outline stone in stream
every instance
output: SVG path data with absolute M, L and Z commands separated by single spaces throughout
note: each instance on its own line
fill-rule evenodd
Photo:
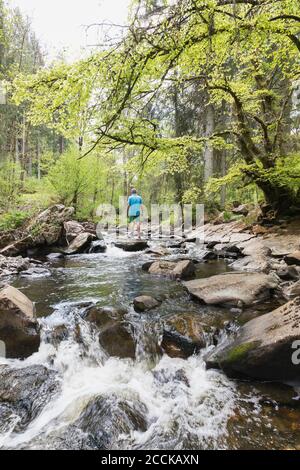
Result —
M 106 307 L 102 307 L 94 305 L 87 309 L 84 313 L 84 319 L 89 322 L 95 324 L 99 328 L 103 327 L 117 320 L 122 321 L 127 312 L 124 308 Z
M 137 252 L 146 250 L 149 246 L 147 241 L 145 240 L 121 240 L 116 242 L 115 241 L 115 246 L 127 252 Z
M 51 276 L 51 272 L 48 269 L 40 267 L 33 267 L 21 273 L 21 277 L 46 277 Z
M 63 249 L 63 253 L 67 255 L 72 255 L 85 252 L 87 250 L 88 250 L 91 244 L 93 237 L 90 233 L 88 233 L 84 232 L 84 233 L 79 234 L 70 244 L 67 248 Z
M 151 310 L 156 308 L 160 306 L 161 302 L 150 296 L 141 296 L 134 299 L 134 309 L 138 312 L 143 312 Z
M 279 278 L 274 274 L 269 275 L 261 273 L 226 273 L 206 278 L 185 282 L 184 285 L 190 294 L 197 299 L 209 304 L 237 307 L 240 308 L 250 306 L 255 303 L 260 302 L 269 298 L 274 290 L 279 287 Z
M 12 275 L 16 275 L 23 271 L 25 271 L 33 267 L 34 265 L 33 261 L 32 260 L 28 258 L 16 257 L 6 257 L 2 255 L 0 255 L 0 278 L 3 277 Z
M 41 365 L 36 365 L 28 367 L 13 369 L 8 366 L 0 365 L 0 405 L 5 406 L 9 411 L 20 418 L 15 421 L 14 431 L 19 432 L 23 429 L 36 418 L 42 409 L 60 390 L 60 383 L 56 372 Z
M 172 358 L 179 358 L 186 359 L 192 355 L 199 352 L 203 348 L 206 346 L 205 336 L 203 329 L 203 325 L 197 315 L 190 313 L 179 314 L 166 320 L 164 324 L 164 329 L 161 347 L 166 354 Z
M 81 430 L 86 435 L 91 447 L 100 450 L 114 449 L 119 442 L 121 435 L 129 435 L 135 432 L 145 432 L 148 426 L 147 419 L 148 408 L 136 399 L 128 401 L 124 398 L 113 394 L 100 396 L 92 399 L 85 408 L 78 419 L 74 424 L 76 428 Z
M 299 381 L 300 373 L 299 355 L 296 350 L 299 349 L 300 327 L 300 299 L 299 297 L 270 313 L 261 316 L 245 324 L 237 333 L 233 339 L 228 339 L 215 348 L 205 359 L 206 364 L 208 368 L 222 368 L 230 377 L 239 377 L 243 376 L 263 380 L 286 382 L 295 381 Z
M 35 318 L 35 311 L 33 303 L 22 293 L 13 287 L 9 286 L 0 291 L 0 340 L 4 342 L 6 350 L 6 357 L 22 359 L 26 358 L 38 351 L 40 344 L 39 326 Z
M 106 252 L 107 248 L 107 246 L 103 240 L 95 240 L 97 241 L 93 241 L 90 247 L 89 252 L 90 254 L 95 253 L 102 253 Z
M 85 320 L 95 325 L 99 330 L 99 342 L 109 356 L 123 358 L 128 358 L 135 359 L 136 344 L 134 338 L 134 333 L 132 325 L 125 321 L 123 318 L 126 313 L 125 309 L 106 308 L 94 306 L 85 312 L 84 317 Z
M 150 274 L 167 276 L 173 279 L 188 279 L 194 276 L 195 272 L 195 267 L 194 263 L 190 260 L 183 260 L 178 262 L 168 261 L 159 261 L 152 263 L 148 271 Z

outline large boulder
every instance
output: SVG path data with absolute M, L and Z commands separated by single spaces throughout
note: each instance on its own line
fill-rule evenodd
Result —
M 167 276 L 173 279 L 188 279 L 194 276 L 195 272 L 195 267 L 194 263 L 190 260 L 184 260 L 179 262 L 167 261 L 159 261 L 152 263 L 148 271 L 150 274 L 157 275 Z
M 192 313 L 187 313 L 185 314 L 178 314 L 167 319 L 164 323 L 164 328 L 161 346 L 164 352 L 172 358 L 177 358 L 177 357 L 185 359 L 198 352 L 206 346 L 206 342 L 202 324 L 199 316 Z
M 267 299 L 271 296 L 272 291 L 279 287 L 279 278 L 273 274 L 268 275 L 261 273 L 226 273 L 203 279 L 199 279 L 191 281 L 185 282 L 184 285 L 190 294 L 194 297 L 208 304 L 219 304 L 225 306 L 239 307 L 240 308 L 249 306 Z
M 72 255 L 85 252 L 86 250 L 87 252 L 93 240 L 93 236 L 89 233 L 84 232 L 80 234 L 72 241 L 68 247 L 63 249 L 63 253 L 66 255 Z
M 32 221 L 28 228 L 29 232 L 34 239 L 36 245 L 45 245 L 50 246 L 58 243 L 62 235 L 64 223 L 70 219 L 74 213 L 74 207 L 66 207 L 63 205 L 54 205 L 41 213 Z
M 0 253 L 5 256 L 15 256 L 26 253 L 29 250 L 36 247 L 48 247 L 59 243 L 63 234 L 63 226 L 64 222 L 70 219 L 74 213 L 74 208 L 70 207 L 66 207 L 63 205 L 54 205 L 41 213 L 33 219 L 26 229 L 26 233 L 20 238 L 2 249 Z
M 121 240 L 116 242 L 115 241 L 115 246 L 127 252 L 137 252 L 146 250 L 149 246 L 147 241 L 145 240 Z
M 33 303 L 22 293 L 18 290 L 9 286 L 0 291 L 0 340 L 4 342 L 6 351 L 6 357 L 23 359 L 28 357 L 39 350 L 40 343 L 40 337 L 38 324 L 35 318 L 35 311 Z
M 297 298 L 287 304 L 270 313 L 254 319 L 247 323 L 241 328 L 233 339 L 228 339 L 215 348 L 205 359 L 208 368 L 222 368 L 230 377 L 237 377 L 244 376 L 258 379 L 276 381 L 299 381 L 300 373 L 300 366 L 298 359 L 299 354 L 293 357 L 299 348 L 300 328 L 300 298 Z
M 160 306 L 160 302 L 154 298 L 150 296 L 140 296 L 134 299 L 134 307 L 137 312 L 143 312 L 151 310 L 156 308 Z

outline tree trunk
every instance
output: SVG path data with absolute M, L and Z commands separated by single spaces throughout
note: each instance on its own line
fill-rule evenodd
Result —
M 204 154 L 204 181 L 206 182 L 213 176 L 214 172 L 214 150 L 210 143 L 206 143 Z M 215 117 L 214 108 L 212 104 L 207 105 L 206 122 L 206 128 L 205 137 L 209 138 L 214 132 L 215 126 Z
M 282 216 L 296 213 L 300 212 L 300 198 L 290 187 L 286 186 L 276 186 L 268 181 L 257 181 L 256 183 L 259 188 L 263 191 L 265 198 L 266 202 L 275 212 L 277 216 L 281 215 Z

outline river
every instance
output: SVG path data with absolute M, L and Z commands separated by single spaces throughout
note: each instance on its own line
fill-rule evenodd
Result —
M 13 284 L 36 303 L 37 314 L 42 328 L 42 342 L 39 352 L 24 361 L 2 359 L 1 362 L 15 368 L 24 369 L 33 365 L 44 365 L 58 372 L 59 392 L 50 396 L 38 414 L 20 429 L 16 425 L 20 418 L 17 414 L 8 416 L 0 428 L 0 449 L 84 449 L 95 448 L 134 449 L 271 449 L 294 448 L 300 444 L 300 402 L 294 399 L 298 394 L 282 386 L 230 380 L 220 371 L 206 370 L 203 359 L 204 352 L 187 360 L 158 355 L 155 346 L 159 340 L 164 319 L 176 313 L 190 312 L 200 316 L 208 331 L 216 327 L 221 331 L 230 321 L 233 326 L 236 320 L 232 312 L 225 309 L 204 306 L 193 302 L 178 282 L 151 276 L 140 268 L 149 256 L 143 253 L 128 254 L 110 245 L 106 254 L 80 255 L 50 262 L 50 275 L 15 279 Z M 135 360 L 108 357 L 93 332 L 82 318 L 81 311 L 89 301 L 103 306 L 121 307 L 127 310 L 126 319 L 134 328 L 137 352 Z M 137 314 L 132 307 L 133 299 L 140 294 L 152 295 L 164 301 L 159 308 L 146 314 Z M 229 270 L 224 261 L 198 265 L 197 276 L 206 277 Z M 56 343 L 49 341 L 49 332 L 61 325 L 66 325 L 70 333 L 80 328 L 81 341 L 76 340 L 76 334 L 71 334 L 64 340 Z M 99 444 L 99 439 L 86 438 L 103 431 L 105 427 L 104 445 Z M 265 311 L 271 310 L 271 305 L 265 305 Z M 208 348 L 212 338 L 208 332 Z

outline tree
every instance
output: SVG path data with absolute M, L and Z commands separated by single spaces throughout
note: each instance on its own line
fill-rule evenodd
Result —
M 74 110 L 74 102 L 79 95 L 85 98 L 80 102 L 86 110 L 93 103 L 87 144 L 82 156 L 87 155 L 98 147 L 111 151 L 131 147 L 139 149 L 141 168 L 152 158 L 183 170 L 189 154 L 204 151 L 208 161 L 206 176 L 212 175 L 212 151 L 237 148 L 237 159 L 231 178 L 241 177 L 245 184 L 254 181 L 263 192 L 266 200 L 280 213 L 293 206 L 299 207 L 299 182 L 298 161 L 287 154 L 282 156 L 283 143 L 291 140 L 288 112 L 295 82 L 299 75 L 300 40 L 298 36 L 300 19 L 300 4 L 291 0 L 178 0 L 174 2 L 163 2 L 157 15 L 140 18 L 141 1 L 134 2 L 131 22 L 124 37 L 88 59 L 63 72 L 58 69 L 41 73 L 23 83 L 19 79 L 20 95 L 29 94 L 32 118 L 49 124 L 49 112 L 54 110 L 52 103 L 56 106 L 60 131 L 65 131 L 75 122 L 78 109 Z M 206 131 L 200 135 L 186 133 L 178 135 L 166 131 L 165 122 L 151 118 L 147 112 L 150 106 L 157 107 L 160 94 L 170 83 L 178 88 L 191 84 L 208 97 Z M 225 126 L 216 121 L 216 116 L 222 108 L 230 112 Z

